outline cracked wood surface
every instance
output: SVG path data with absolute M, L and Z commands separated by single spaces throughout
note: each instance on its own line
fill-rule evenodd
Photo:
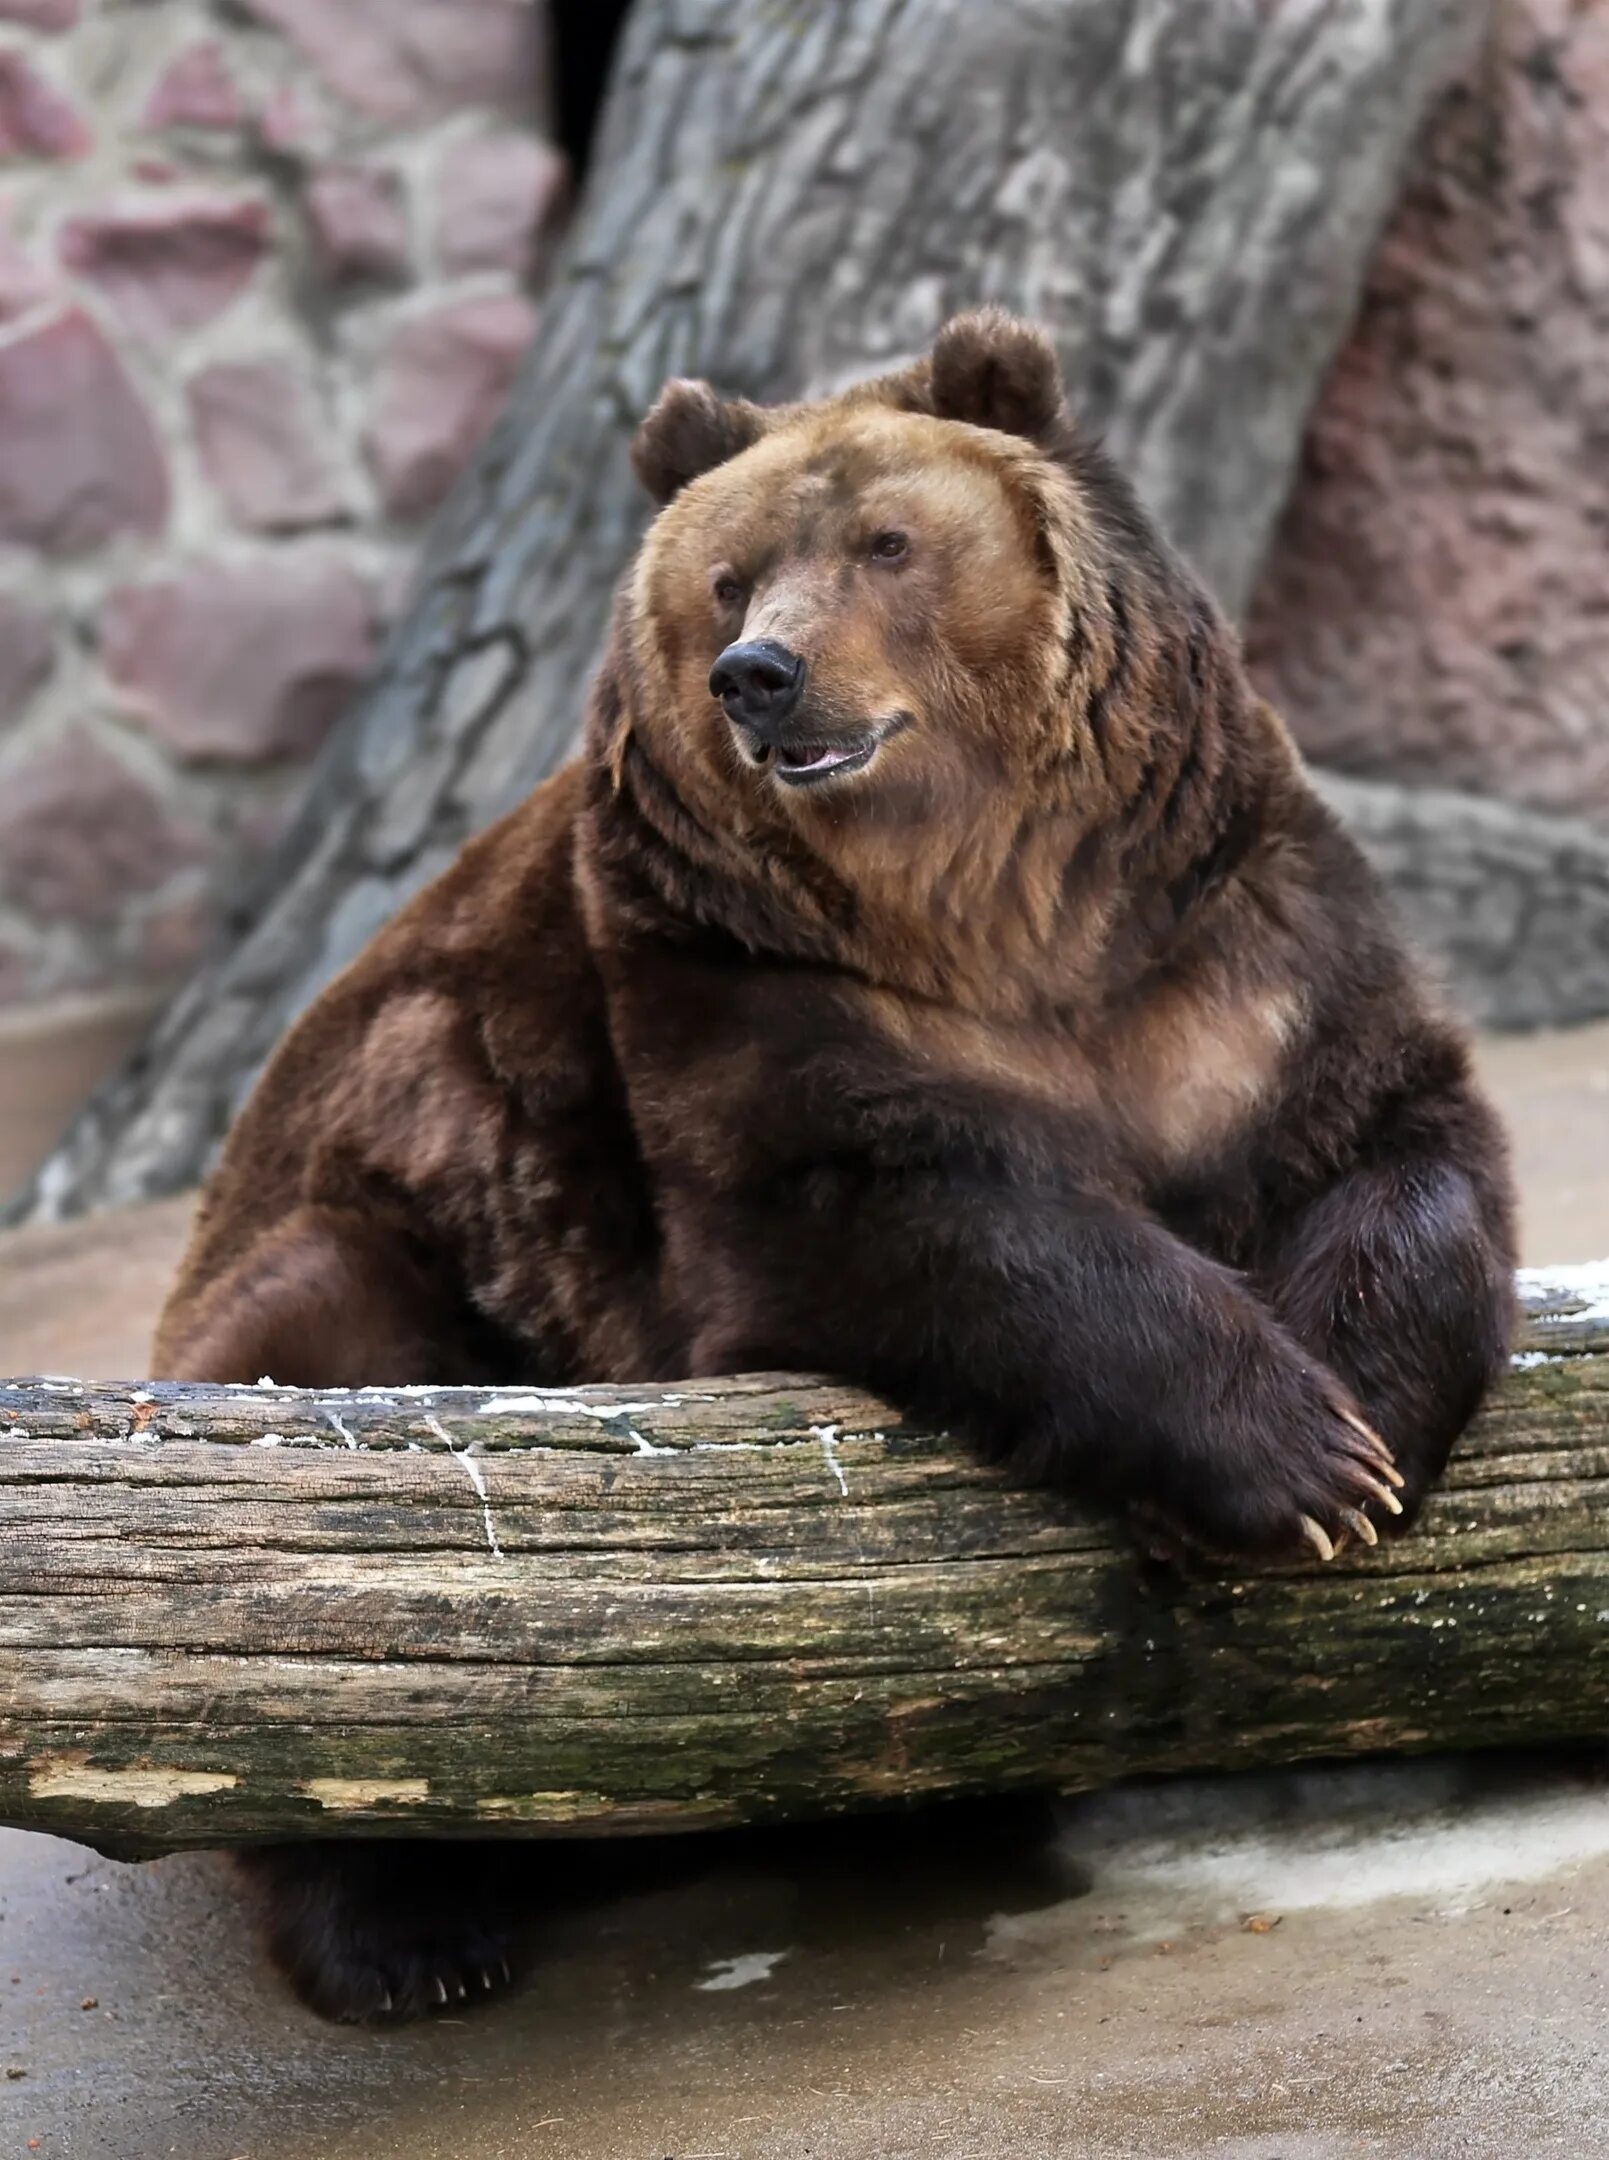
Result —
M 129 1853 L 293 1834 L 538 1834 L 678 1830 L 1030 1785 L 1091 1786 L 1136 1773 L 1280 1762 L 1361 1750 L 1464 1747 L 1602 1733 L 1609 1655 L 1609 1266 L 1521 1278 L 1531 1319 L 1509 1383 L 1463 1444 L 1416 1532 L 1325 1567 L 1189 1581 L 1142 1567 L 1110 1527 L 1006 1480 L 945 1439 L 841 1385 L 759 1376 L 666 1389 L 305 1391 L 33 1380 L 0 1384 L 0 1820 Z
M 610 598 L 647 515 L 625 455 L 631 430 L 667 375 L 708 373 L 726 390 L 768 400 L 827 388 L 914 356 L 955 309 L 995 299 L 1042 319 L 1055 335 L 1077 401 L 1233 610 L 1243 603 L 1284 497 L 1319 380 L 1345 332 L 1422 113 L 1481 34 L 1484 0 L 1220 0 L 1201 8 L 1160 0 L 807 0 L 741 9 L 724 0 L 639 0 L 628 20 L 586 196 L 509 410 L 433 529 L 412 597 L 376 677 L 328 749 L 299 818 L 239 912 L 226 950 L 203 968 L 129 1068 L 76 1124 L 17 1210 L 39 1220 L 170 1193 L 197 1182 L 252 1079 L 289 1023 L 398 905 L 569 753 Z

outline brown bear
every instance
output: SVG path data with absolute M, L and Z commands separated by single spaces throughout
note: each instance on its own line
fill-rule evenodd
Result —
M 1322 1555 L 1412 1511 L 1504 1360 L 1510 1327 L 1511 1203 L 1502 1134 L 1471 1081 L 1465 1038 L 1427 999 L 1364 860 L 1311 790 L 1282 723 L 1249 688 L 1232 634 L 1099 449 L 1069 420 L 1052 351 L 1035 329 L 990 312 L 952 321 L 923 362 L 819 403 L 765 409 L 674 381 L 643 423 L 633 456 L 660 510 L 620 591 L 579 758 L 468 848 L 317 1001 L 279 1051 L 229 1140 L 157 1341 L 163 1376 L 312 1385 L 665 1379 L 757 1368 L 826 1368 L 963 1431 L 1010 1466 L 1219 1556 Z M 307 2001 L 340 2017 L 403 2016 L 501 1983 L 511 1950 L 498 1849 L 371 1845 L 263 1853 L 276 1951 Z

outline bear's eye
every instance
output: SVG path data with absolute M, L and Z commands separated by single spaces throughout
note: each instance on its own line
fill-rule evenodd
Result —
M 718 572 L 712 579 L 712 592 L 717 605 L 723 608 L 732 608 L 741 604 L 745 597 L 745 589 L 741 581 L 730 572 Z
M 909 553 L 909 537 L 902 531 L 890 529 L 879 532 L 872 538 L 869 551 L 873 560 L 890 564 L 903 560 Z

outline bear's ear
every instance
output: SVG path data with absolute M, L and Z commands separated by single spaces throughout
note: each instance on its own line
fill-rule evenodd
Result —
M 666 384 L 639 427 L 631 446 L 632 463 L 639 479 L 654 501 L 662 507 L 692 480 L 749 447 L 764 432 L 765 420 L 761 409 L 742 400 L 723 400 L 707 381 L 677 377 Z
M 1058 360 L 1044 332 L 995 306 L 954 318 L 938 332 L 930 360 L 930 392 L 935 415 L 1038 440 L 1052 431 L 1063 413 L 1063 393 Z

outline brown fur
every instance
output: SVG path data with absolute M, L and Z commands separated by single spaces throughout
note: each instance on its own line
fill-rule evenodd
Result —
M 1416 1503 L 1506 1353 L 1512 1234 L 1502 1136 L 1471 1085 L 1463 1037 L 1427 1000 L 1359 855 L 1310 790 L 1281 723 L 1248 689 L 1232 635 L 1097 450 L 1067 420 L 1050 350 L 1027 326 L 989 315 L 952 323 L 927 362 L 819 405 L 764 410 L 672 384 L 638 437 L 637 468 L 664 506 L 620 595 L 581 758 L 480 839 L 388 928 L 292 1031 L 231 1137 L 157 1342 L 160 1373 L 307 1384 L 668 1378 L 762 1365 L 831 1368 L 956 1423 L 1008 1460 L 1217 1552 L 1272 1554 L 1384 1524 L 1393 1474 Z M 281 1950 L 310 1998 L 342 2015 L 418 2006 L 429 1972 L 394 1947 L 395 1911 L 370 1887 L 343 1906 L 321 1861 L 318 1913 L 281 1882 Z M 710 693 L 710 669 L 761 642 L 796 671 L 793 706 Z M 804 785 L 810 759 L 869 760 Z

